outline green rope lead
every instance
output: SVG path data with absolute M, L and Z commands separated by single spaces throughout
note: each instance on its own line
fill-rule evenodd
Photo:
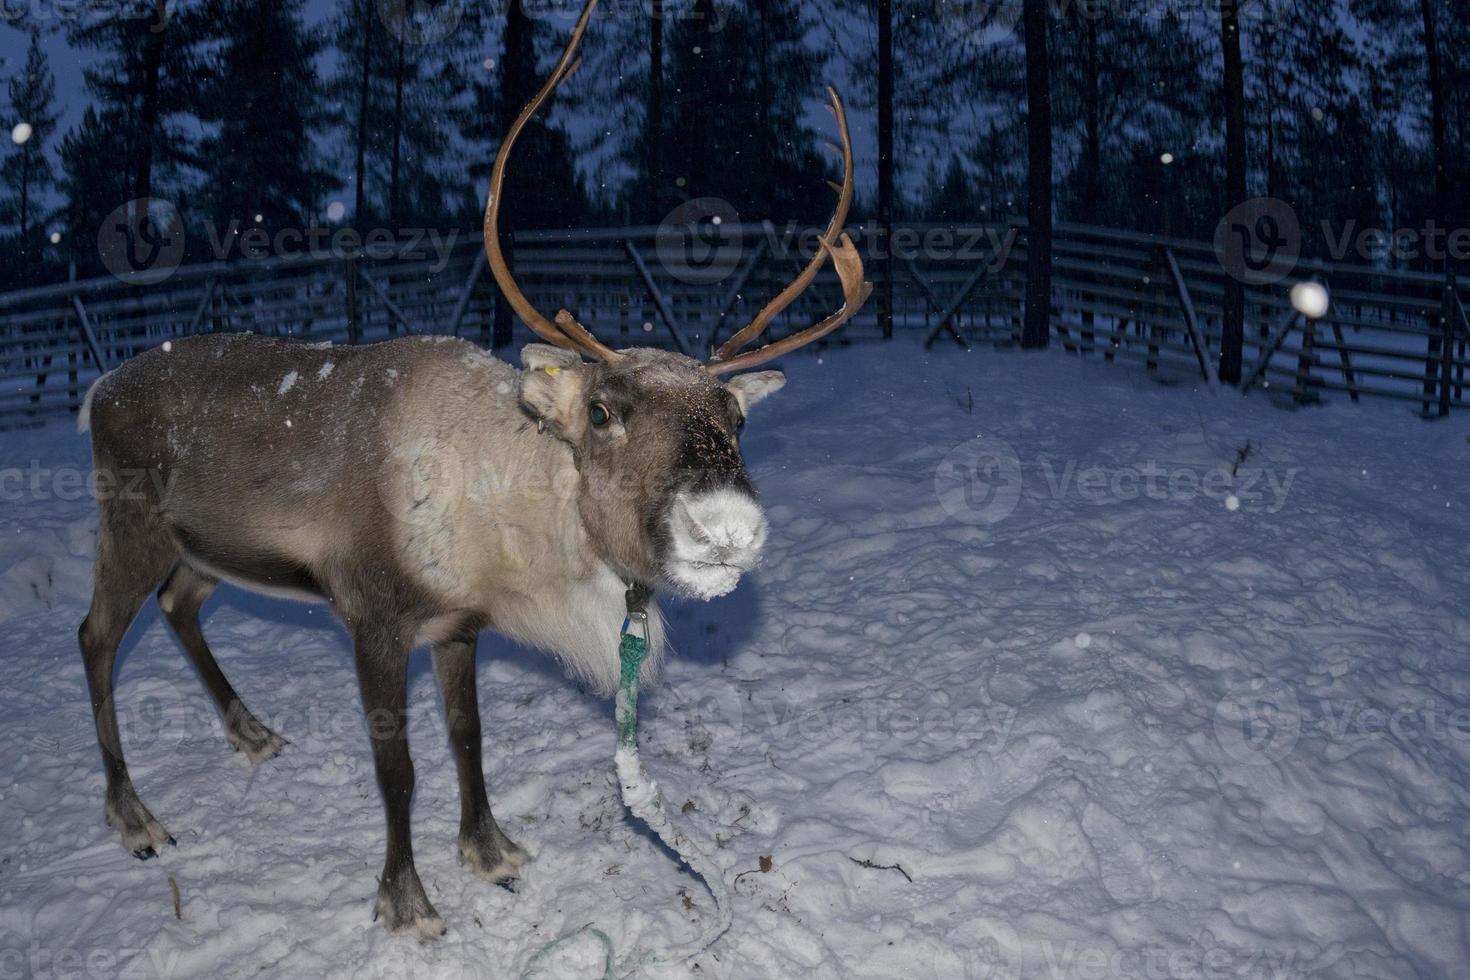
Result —
M 625 630 L 621 638 L 619 647 L 620 667 L 620 680 L 616 710 L 619 747 L 636 750 L 637 736 L 637 712 L 638 678 L 641 665 L 647 654 L 647 643 L 645 639 Z
M 563 934 L 543 946 L 527 962 L 523 977 L 544 957 L 563 948 L 582 935 L 590 935 L 602 945 L 604 952 L 603 980 L 619 980 L 654 962 L 681 962 L 707 949 L 731 926 L 733 915 L 730 892 L 716 864 L 670 821 L 659 787 L 643 767 L 637 751 L 637 713 L 638 679 L 642 663 L 648 652 L 647 639 L 630 631 L 626 622 L 619 642 L 620 680 L 615 703 L 618 746 L 615 758 L 624 806 L 648 825 L 704 881 L 716 905 L 716 919 L 702 935 L 690 943 L 672 948 L 660 958 L 645 953 L 616 964 L 612 941 L 605 932 L 589 924 Z

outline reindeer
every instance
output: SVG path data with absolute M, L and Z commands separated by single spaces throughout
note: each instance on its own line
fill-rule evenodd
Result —
M 525 346 L 520 371 L 455 338 L 418 336 L 358 347 L 331 347 L 242 334 L 198 335 L 143 353 L 99 380 L 87 395 L 78 424 L 91 434 L 98 478 L 145 470 L 157 475 L 137 494 L 100 498 L 94 594 L 79 635 L 106 778 L 105 816 L 134 855 L 145 860 L 174 840 L 139 799 L 124 760 L 113 698 L 114 659 L 120 642 L 150 591 L 212 696 L 230 744 L 255 764 L 280 752 L 286 742 L 249 711 L 216 662 L 200 629 L 199 610 L 219 583 L 328 603 L 350 635 L 387 825 L 387 848 L 374 911 L 390 929 L 432 939 L 445 930 L 416 873 L 409 829 L 414 770 L 405 737 L 406 674 L 411 650 L 427 644 L 445 707 L 460 789 L 459 853 L 474 872 L 493 882 L 512 883 L 528 855 L 496 825 L 484 785 L 474 662 L 477 633 L 486 628 L 553 654 L 598 693 L 616 687 L 618 638 L 628 589 L 662 587 L 705 600 L 729 592 L 758 559 L 768 527 L 742 458 L 738 436 L 749 409 L 785 383 L 779 370 L 737 374 L 826 335 L 850 318 L 870 294 L 858 252 L 842 230 L 853 192 L 852 148 L 842 101 L 830 88 L 844 168 L 836 209 L 818 250 L 799 276 L 704 362 L 653 348 L 609 349 L 564 309 L 551 321 L 528 302 L 501 252 L 497 221 L 507 161 L 516 137 L 569 71 L 596 0 L 589 1 L 556 68 L 508 132 L 494 162 L 483 230 L 488 263 L 505 298 L 544 343 Z M 829 256 L 842 283 L 845 303 L 836 313 L 782 340 L 745 350 L 811 282 Z M 650 680 L 664 644 L 663 622 L 650 606 Z

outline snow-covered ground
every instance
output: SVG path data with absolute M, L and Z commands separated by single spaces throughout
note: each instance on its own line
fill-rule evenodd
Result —
M 695 838 L 709 842 L 737 896 L 734 928 L 697 962 L 696 976 L 740 978 L 1470 977 L 1470 423 L 1421 421 L 1392 404 L 1282 410 L 1264 398 L 1157 385 L 1135 370 L 1061 356 L 889 347 L 792 358 L 788 389 L 756 411 L 744 442 L 774 524 L 767 563 L 724 600 L 672 607 L 678 655 L 644 702 L 643 757 Z M 487 885 L 456 865 L 457 785 L 427 657 L 416 660 L 411 690 L 417 868 L 451 932 L 431 946 L 388 935 L 370 920 L 383 844 L 383 820 L 346 639 L 323 610 L 222 589 L 207 608 L 206 630 L 223 667 L 251 707 L 293 743 L 255 771 L 228 747 L 202 687 L 151 603 L 124 644 L 119 691 L 125 746 L 140 795 L 179 842 L 154 862 L 136 862 L 102 821 L 103 782 L 74 634 L 88 600 L 95 521 L 82 481 L 89 469 L 87 442 L 63 422 L 0 436 L 0 720 L 0 976 L 516 976 L 532 953 L 564 930 L 593 922 L 625 953 L 689 939 L 711 913 L 708 894 L 623 812 L 614 779 L 611 705 L 578 691 L 548 659 L 485 636 L 479 658 L 488 780 L 499 823 L 535 856 L 518 894 Z M 596 976 L 591 943 L 549 961 L 549 976 Z

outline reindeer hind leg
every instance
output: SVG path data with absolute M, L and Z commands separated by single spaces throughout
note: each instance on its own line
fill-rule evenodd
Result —
M 235 750 L 244 753 L 253 765 L 277 755 L 286 744 L 286 740 L 259 721 L 246 706 L 219 667 L 203 635 L 199 615 L 202 606 L 218 585 L 218 579 L 199 571 L 185 561 L 181 561 L 158 592 L 159 605 L 179 641 L 214 700 L 223 720 L 226 737 Z
M 107 783 L 105 806 L 106 822 L 120 831 L 125 846 L 142 860 L 154 856 L 156 847 L 175 842 L 139 799 L 129 774 L 122 747 L 114 693 L 114 668 L 118 647 L 140 608 L 179 557 L 171 542 L 148 509 L 114 499 L 99 501 L 99 524 L 92 603 L 78 633 L 89 690 L 92 710 Z

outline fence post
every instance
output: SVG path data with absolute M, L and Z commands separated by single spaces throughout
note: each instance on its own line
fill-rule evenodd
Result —
M 360 342 L 361 335 L 357 297 L 355 259 L 349 255 L 343 258 L 343 271 L 345 287 L 345 299 L 348 341 L 351 345 Z
M 1311 370 L 1315 362 L 1315 344 L 1316 322 L 1314 317 L 1303 315 L 1302 344 L 1299 354 L 1294 397 L 1297 404 L 1305 404 L 1312 400 L 1308 390 L 1312 383 Z
M 1450 414 L 1451 404 L 1451 389 L 1455 344 L 1456 308 L 1455 278 L 1453 270 L 1448 270 L 1446 277 L 1446 282 L 1442 296 L 1441 313 L 1441 338 L 1438 413 L 1439 417 L 1445 417 Z

